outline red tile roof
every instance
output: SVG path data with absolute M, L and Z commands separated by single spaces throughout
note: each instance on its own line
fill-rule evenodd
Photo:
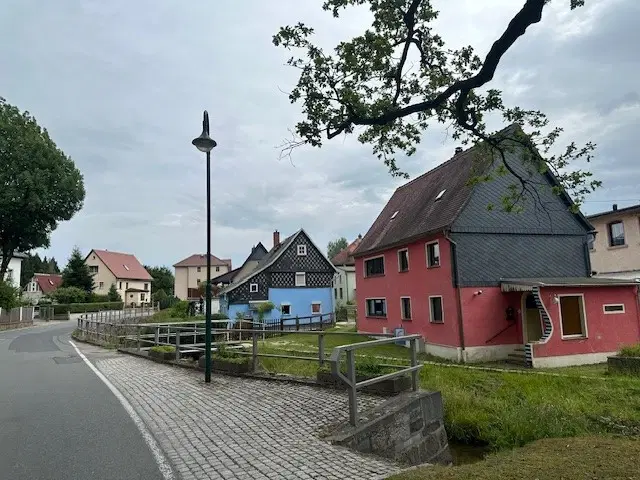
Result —
M 207 263 L 206 254 L 194 254 L 190 256 L 173 265 L 175 267 L 179 267 L 206 266 Z M 215 256 L 216 255 L 211 255 L 211 266 L 222 266 L 226 265 L 231 271 L 232 267 L 231 259 L 221 259 Z
M 114 275 L 117 278 L 137 280 L 152 280 L 152 277 L 134 255 L 130 254 L 115 252 L 104 250 L 99 250 L 93 249 L 86 258 L 94 252 L 105 265 Z
M 363 237 L 360 234 L 352 243 L 338 253 L 331 259 L 331 263 L 336 266 L 341 265 L 355 265 L 355 260 L 353 254 L 356 249 L 360 244 Z
M 37 283 L 42 293 L 47 294 L 58 288 L 62 283 L 62 276 L 58 274 L 52 274 L 36 273 L 33 278 Z

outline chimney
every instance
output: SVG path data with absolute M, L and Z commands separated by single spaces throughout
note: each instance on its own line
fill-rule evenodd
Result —
M 273 233 L 273 247 L 277 247 L 280 243 L 280 234 L 277 229 Z
M 463 148 L 459 146 L 455 148 L 455 153 L 456 155 L 462 152 L 463 150 Z
M 617 204 L 613 204 L 613 211 L 617 211 L 618 210 L 618 206 Z

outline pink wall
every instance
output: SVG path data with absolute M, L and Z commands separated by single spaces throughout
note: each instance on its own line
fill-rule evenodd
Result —
M 461 289 L 465 342 L 465 347 L 517 344 L 523 344 L 521 313 L 521 303 L 522 293 L 518 292 L 503 293 L 499 287 L 466 287 Z M 506 309 L 510 306 L 514 309 L 515 321 L 506 321 Z M 502 331 L 499 335 L 488 342 L 493 337 Z M 481 290 L 482 294 L 475 294 Z
M 566 355 L 616 351 L 623 345 L 640 342 L 640 329 L 637 296 L 637 286 L 617 286 L 615 287 L 549 287 L 541 289 L 541 298 L 548 311 L 553 323 L 554 332 L 546 344 L 534 344 L 534 357 L 559 356 Z M 559 313 L 560 305 L 553 302 L 554 294 L 584 294 L 587 331 L 588 338 L 573 339 L 562 339 Z M 603 304 L 618 304 L 622 302 L 625 306 L 625 313 L 617 314 L 603 314 Z
M 433 344 L 458 346 L 458 321 L 456 293 L 452 283 L 451 254 L 449 241 L 440 235 L 405 245 L 383 252 L 385 260 L 385 275 L 365 278 L 363 273 L 364 260 L 377 256 L 373 255 L 356 259 L 356 270 L 357 326 L 359 331 L 381 333 L 385 326 L 391 334 L 394 327 L 404 327 L 407 334 L 421 333 L 426 341 Z M 386 298 L 387 306 L 387 318 L 366 317 L 366 298 Z M 429 295 L 441 295 L 443 303 L 444 324 L 430 324 L 429 302 Z M 425 244 L 438 239 L 440 248 L 440 267 L 427 268 Z M 406 296 L 411 297 L 412 321 L 401 321 L 401 305 L 400 298 Z M 409 247 L 409 272 L 398 272 L 398 250 Z

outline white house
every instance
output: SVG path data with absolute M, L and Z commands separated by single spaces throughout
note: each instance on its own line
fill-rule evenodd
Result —
M 331 263 L 336 267 L 338 273 L 334 277 L 333 284 L 335 305 L 342 305 L 348 302 L 355 302 L 356 288 L 355 259 L 354 261 L 353 253 L 360 243 L 362 238 L 360 234 L 348 247 L 339 252 L 331 259 Z
M 9 264 L 8 269 L 5 276 L 5 280 L 13 284 L 14 287 L 18 288 L 20 287 L 21 269 L 21 265 L 24 258 L 28 258 L 26 254 L 18 252 L 15 252 L 10 260 Z M 0 257 L 1 262 L 2 257 Z

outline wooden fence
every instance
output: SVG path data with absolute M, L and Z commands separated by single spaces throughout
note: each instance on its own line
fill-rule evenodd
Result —
M 34 307 L 18 307 L 10 310 L 0 308 L 0 330 L 4 329 L 15 328 L 25 326 L 33 325 Z

